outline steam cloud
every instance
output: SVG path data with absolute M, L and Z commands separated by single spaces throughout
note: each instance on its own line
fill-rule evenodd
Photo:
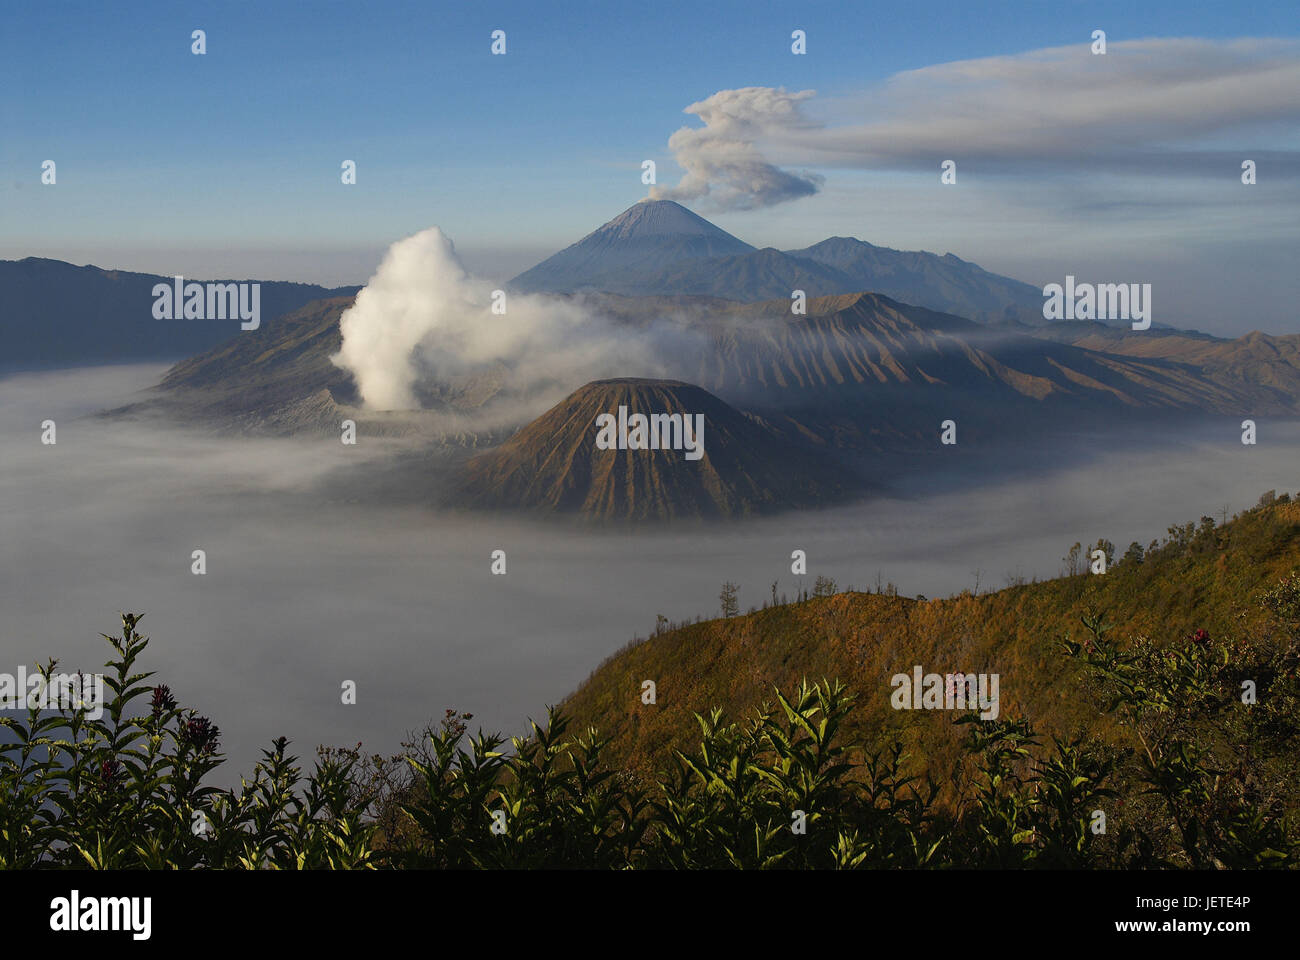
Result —
M 418 406 L 413 389 L 417 374 L 413 359 L 414 350 L 435 330 L 455 330 L 463 318 L 482 314 L 481 305 L 475 301 L 467 274 L 456 257 L 451 240 L 435 227 L 393 244 L 373 276 L 341 318 L 342 348 L 331 360 L 352 374 L 366 406 L 382 410 L 411 409 Z
M 756 209 L 817 193 L 824 179 L 819 174 L 787 172 L 770 162 L 755 144 L 759 139 L 778 138 L 814 127 L 800 112 L 799 103 L 814 96 L 815 91 L 788 92 L 783 88 L 751 87 L 721 91 L 686 108 L 684 112 L 698 116 L 706 125 L 702 128 L 683 127 L 671 136 L 668 143 L 678 164 L 687 172 L 675 188 L 653 188 L 650 197 L 687 203 L 703 200 L 717 210 Z
M 352 374 L 365 406 L 375 411 L 418 410 L 420 384 L 444 384 L 468 375 L 494 373 L 508 383 L 508 394 L 535 414 L 542 403 L 553 403 L 588 380 L 609 376 L 658 375 L 660 365 L 651 356 L 645 336 L 635 338 L 592 312 L 578 300 L 509 293 L 504 314 L 492 313 L 493 292 L 489 285 L 469 276 L 456 255 L 452 241 L 435 226 L 391 245 L 379 267 L 341 319 L 342 348 L 331 360 Z

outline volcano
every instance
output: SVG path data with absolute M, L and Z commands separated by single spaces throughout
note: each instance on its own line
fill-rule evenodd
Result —
M 584 289 L 613 290 L 619 285 L 618 275 L 653 275 L 681 262 L 751 253 L 754 248 L 675 202 L 646 200 L 638 203 L 587 236 L 515 278 L 511 283 L 516 288 L 533 292 L 573 292 Z
M 596 381 L 584 385 L 496 449 L 469 461 L 455 489 L 453 503 L 470 508 L 581 515 L 600 521 L 742 517 L 843 500 L 862 483 L 828 454 L 778 438 L 761 420 L 737 410 L 700 387 L 678 381 L 627 378 Z M 683 449 L 601 449 L 598 422 L 605 414 L 623 421 L 636 415 L 703 419 L 702 449 L 695 460 Z

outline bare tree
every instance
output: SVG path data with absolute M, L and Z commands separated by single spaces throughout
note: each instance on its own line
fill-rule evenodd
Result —
M 739 586 L 727 580 L 722 586 L 719 598 L 723 617 L 730 618 L 739 614 L 738 595 Z

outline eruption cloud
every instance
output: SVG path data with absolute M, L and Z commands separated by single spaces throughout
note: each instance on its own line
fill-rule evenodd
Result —
M 704 122 L 703 128 L 682 127 L 669 138 L 668 146 L 685 175 L 675 187 L 653 187 L 649 198 L 671 200 L 689 204 L 704 200 L 704 205 L 721 211 L 758 209 L 818 193 L 825 179 L 816 173 L 787 171 L 770 162 L 757 144 L 764 139 L 799 138 L 818 127 L 802 115 L 799 105 L 815 95 L 815 91 L 788 92 L 784 88 L 752 87 L 740 89 L 722 90 L 684 110 Z

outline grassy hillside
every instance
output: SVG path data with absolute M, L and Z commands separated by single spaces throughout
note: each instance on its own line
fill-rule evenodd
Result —
M 954 725 L 952 711 L 892 709 L 890 677 L 921 665 L 927 673 L 999 673 L 1001 719 L 1027 719 L 1041 733 L 1096 735 L 1113 743 L 1124 738 L 1086 693 L 1080 664 L 1062 653 L 1062 637 L 1082 638 L 1081 615 L 1102 612 L 1120 643 L 1146 635 L 1157 645 L 1175 643 L 1201 629 L 1217 641 L 1247 641 L 1279 629 L 1271 613 L 1258 602 L 1261 594 L 1300 566 L 1300 503 L 1268 494 L 1258 506 L 1221 525 L 1210 518 L 1173 528 L 1160 543 L 1126 551 L 1121 547 L 1104 576 L 1086 572 L 983 594 L 931 599 L 853 592 L 778 604 L 747 615 L 683 625 L 636 642 L 605 662 L 562 706 L 578 730 L 593 725 L 612 738 L 610 759 L 644 779 L 667 766 L 673 749 L 688 750 L 699 738 L 694 713 L 719 704 L 732 718 L 746 714 L 802 679 L 839 678 L 859 700 L 844 727 L 847 740 L 883 747 L 898 738 L 912 750 L 914 768 L 926 767 L 936 778 L 950 783 L 959 778 L 964 729 Z M 656 683 L 656 703 L 642 703 L 642 683 L 650 679 Z M 1078 567 L 1087 572 L 1085 546 Z

